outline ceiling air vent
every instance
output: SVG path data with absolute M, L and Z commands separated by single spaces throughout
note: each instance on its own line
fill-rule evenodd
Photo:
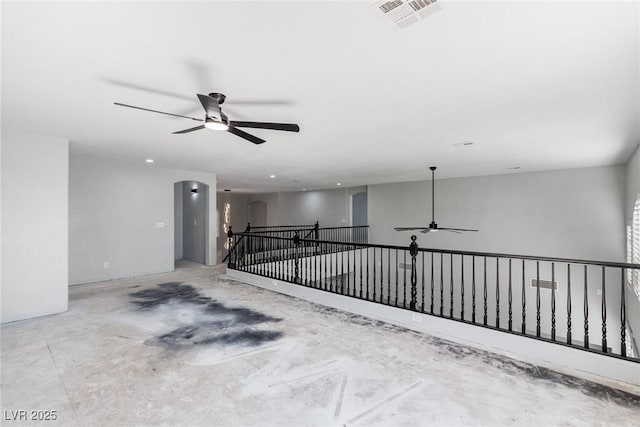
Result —
M 374 8 L 392 22 L 398 28 L 403 28 L 425 18 L 441 9 L 440 4 L 435 0 L 394 0 L 378 2 L 374 6 Z

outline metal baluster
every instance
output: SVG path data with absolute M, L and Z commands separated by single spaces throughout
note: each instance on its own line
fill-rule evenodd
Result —
M 521 297 L 522 301 L 522 321 L 521 330 L 522 334 L 526 334 L 526 297 L 525 274 L 525 261 L 523 258 L 522 263 L 522 293 Z
M 364 297 L 363 296 L 363 282 L 362 263 L 362 248 L 361 246 L 359 250 L 360 256 L 360 298 Z
M 334 265 L 332 261 L 333 245 L 333 243 L 329 243 L 328 246 L 329 277 L 329 281 L 328 286 L 330 292 L 333 292 L 334 284 Z M 330 230 L 330 241 L 333 242 L 333 238 L 332 233 L 333 235 L 334 230 Z
M 626 357 L 626 316 L 625 293 L 625 270 L 626 269 L 622 268 L 621 283 L 621 356 Z
M 496 257 L 496 327 L 499 328 L 500 326 L 500 302 L 499 281 L 499 257 Z
M 391 258 L 390 256 L 391 250 L 387 248 L 388 260 L 388 276 L 387 274 L 388 284 L 387 282 L 388 287 L 387 304 L 390 305 L 391 287 L 391 281 L 390 283 L 391 273 L 390 271 L 391 267 L 391 261 L 390 263 Z
M 452 252 L 450 255 L 450 308 L 449 317 L 453 319 L 453 307 L 454 293 L 453 272 L 453 266 L 454 256 Z
M 322 259 L 324 264 L 323 285 L 323 290 L 327 290 L 328 286 L 327 285 L 327 276 L 328 278 L 327 271 L 327 261 L 328 245 L 323 243 L 322 246 Z
M 606 320 L 607 316 L 606 307 L 606 300 L 605 277 L 605 268 L 606 267 L 602 266 L 602 304 L 601 308 L 602 316 L 602 352 L 607 354 L 607 333 Z
M 475 264 L 475 256 L 472 256 L 472 323 L 476 324 L 475 323 L 476 315 L 476 285 Z
M 340 276 L 341 278 L 340 293 L 344 295 L 345 288 L 345 284 L 344 263 L 344 255 L 345 249 L 347 249 L 344 245 L 340 253 L 341 263 L 341 269 L 340 267 L 341 274 Z
M 399 285 L 398 270 L 398 251 L 396 248 L 395 253 L 395 301 L 394 301 L 396 308 L 398 305 L 398 289 Z
M 376 260 L 376 252 L 375 247 L 372 248 L 373 252 L 373 300 L 375 303 L 376 299 L 376 268 L 375 264 Z
M 567 344 L 572 344 L 572 333 L 571 329 L 572 325 L 572 315 L 571 310 L 572 312 L 571 299 L 571 281 L 570 264 L 567 264 Z
M 431 273 L 430 282 L 431 286 L 430 299 L 430 313 L 433 314 L 434 304 L 434 254 L 435 253 L 431 252 Z
M 410 309 L 416 312 L 417 308 L 416 306 L 417 302 L 417 272 L 416 257 L 418 253 L 418 246 L 416 242 L 417 236 L 413 235 L 411 237 L 412 241 L 409 248 L 411 257 L 411 294 Z
M 541 336 L 541 325 L 540 308 L 541 304 L 540 297 L 539 274 L 539 261 L 536 261 L 536 336 L 539 337 Z
M 299 256 L 298 251 L 300 243 L 300 238 L 298 232 L 296 231 L 294 235 L 294 241 L 295 249 L 294 247 L 295 255 L 295 271 L 294 282 L 298 284 L 299 278 Z
M 347 253 L 347 281 L 346 294 L 350 296 L 351 272 L 350 264 L 351 254 L 351 246 L 349 246 L 349 250 Z M 355 273 L 355 267 L 354 269 L 354 275 Z
M 369 283 L 370 285 L 369 276 L 369 249 L 367 246 L 366 251 L 366 260 L 367 264 L 366 273 L 366 299 L 369 300 Z
M 380 248 L 380 299 L 380 303 L 383 303 L 384 299 L 384 287 L 383 266 L 383 258 L 384 248 Z
M 464 256 L 465 255 L 461 254 L 461 306 L 460 319 L 464 321 L 464 304 L 465 300 L 464 295 L 465 290 L 464 287 Z
M 421 309 L 424 314 L 425 302 L 425 276 L 424 272 L 425 266 L 424 256 L 424 252 L 422 252 L 422 261 L 421 282 L 422 286 L 421 305 Z
M 551 267 L 552 276 L 551 283 L 551 338 L 554 342 L 556 338 L 556 322 L 555 311 L 556 307 L 555 294 L 555 263 L 551 262 Z
M 440 316 L 443 316 L 443 308 L 444 304 L 443 293 L 443 258 L 444 254 L 440 252 Z
M 406 301 L 407 281 L 407 277 L 406 270 L 407 272 L 406 265 L 406 250 L 403 250 L 403 266 L 404 264 L 403 273 L 403 303 L 402 307 L 406 309 Z
M 588 305 L 587 279 L 587 265 L 584 265 L 584 300 L 583 304 L 584 322 L 584 347 L 589 349 L 589 331 L 588 316 L 589 312 Z
M 513 315 L 512 308 L 512 262 L 511 258 L 509 258 L 508 263 L 508 273 L 509 277 L 508 288 L 508 330 L 512 332 L 512 313 Z
M 484 312 L 483 323 L 486 327 L 488 318 L 487 301 L 487 275 L 486 260 L 486 256 L 484 256 L 483 259 L 484 280 L 483 283 L 483 296 Z

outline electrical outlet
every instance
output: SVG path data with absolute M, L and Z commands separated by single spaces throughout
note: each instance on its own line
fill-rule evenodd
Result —
M 602 291 L 601 289 L 597 289 L 596 292 L 597 296 L 602 296 Z
M 106 269 L 110 268 L 110 262 L 108 261 L 104 261 L 103 266 L 104 269 Z
M 272 279 L 272 284 L 275 288 L 276 287 L 278 286 L 277 281 L 273 280 Z
M 414 314 L 412 314 L 412 321 L 421 323 L 423 320 L 421 316 Z

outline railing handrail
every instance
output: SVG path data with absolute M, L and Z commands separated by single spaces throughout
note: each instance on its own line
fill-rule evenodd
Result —
M 251 229 L 271 228 L 285 228 L 304 227 L 314 227 L 313 223 L 312 225 L 304 224 L 300 224 L 298 225 L 287 225 L 267 226 L 251 226 Z
M 313 231 L 314 229 L 313 227 L 309 228 L 284 229 L 276 230 L 265 230 L 253 231 L 253 227 L 252 226 L 252 230 L 248 232 L 242 232 L 248 235 L 264 234 L 269 233 L 277 233 L 292 232 L 309 231 Z M 234 235 L 239 235 L 242 233 L 234 233 Z
M 359 225 L 357 226 L 346 226 L 328 227 L 322 227 L 318 229 L 320 230 L 339 229 L 344 229 L 363 228 L 369 228 L 369 225 Z
M 526 260 L 565 263 L 602 266 L 631 269 L 640 269 L 640 264 L 636 264 L 605 261 L 589 260 L 570 258 L 547 257 L 528 255 L 500 253 L 473 251 L 467 251 L 433 248 L 426 248 L 420 247 L 417 251 L 424 252 L 428 252 L 485 257 L 496 258 L 501 258 L 522 259 Z M 315 239 L 306 239 L 300 238 L 298 242 L 305 243 L 314 243 L 377 248 L 404 250 L 409 250 L 408 246 L 387 245 L 379 244 L 325 240 Z M 293 241 L 293 238 L 274 236 L 262 236 L 266 238 L 280 240 Z M 233 235 L 242 236 L 255 236 L 255 234 L 240 232 Z

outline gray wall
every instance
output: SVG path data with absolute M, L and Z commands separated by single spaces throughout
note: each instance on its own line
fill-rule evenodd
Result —
M 248 202 L 260 200 L 267 204 L 267 225 L 286 225 L 313 224 L 318 220 L 322 227 L 348 226 L 350 222 L 350 196 L 358 192 L 366 192 L 366 187 L 345 188 L 307 191 L 284 192 L 249 195 Z
M 179 182 L 174 184 L 174 259 L 178 260 L 183 258 L 183 184 Z
M 69 164 L 68 157 L 68 140 L 64 139 L 2 131 L 1 167 L 2 195 L 1 200 L 2 240 L 1 280 L 2 284 L 1 321 L 7 322 L 66 311 L 68 302 L 68 189 Z
M 208 186 L 199 182 L 191 181 L 185 181 L 182 183 L 183 229 L 183 258 L 192 261 L 204 264 L 206 259 L 207 216 L 208 196 Z M 194 194 L 191 190 L 196 187 L 198 192 Z
M 209 240 L 207 248 L 207 265 L 215 264 L 216 245 L 215 174 L 200 173 L 159 168 L 154 165 L 133 166 L 76 159 L 70 160 L 69 199 L 69 269 L 70 283 L 75 284 L 170 271 L 174 270 L 174 183 L 185 180 L 196 180 L 207 184 L 213 189 L 209 198 Z
M 436 180 L 436 222 L 442 226 L 480 229 L 477 233 L 454 234 L 450 233 L 418 234 L 418 244 L 430 247 L 534 255 L 618 261 L 625 261 L 625 231 L 623 211 L 625 200 L 625 170 L 623 166 L 602 167 L 441 180 Z M 408 245 L 410 233 L 394 232 L 393 226 L 427 226 L 431 219 L 431 196 L 430 181 L 375 185 L 369 186 L 369 222 L 372 242 Z
M 359 192 L 361 193 L 356 193 L 351 196 L 351 208 L 352 210 L 351 225 L 356 226 L 368 225 L 368 215 L 367 211 L 368 207 L 368 198 L 366 192 Z

